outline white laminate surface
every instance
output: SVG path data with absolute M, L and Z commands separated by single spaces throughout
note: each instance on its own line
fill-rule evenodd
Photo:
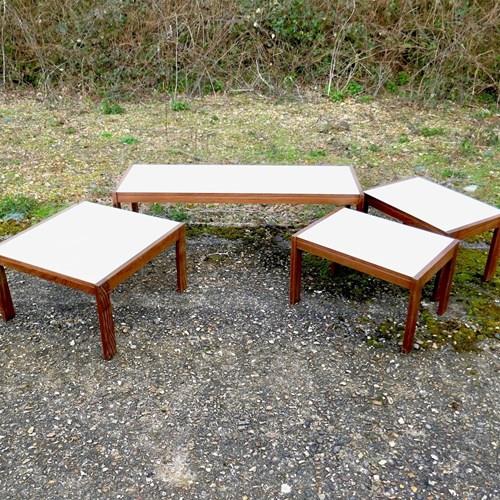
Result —
M 87 202 L 83 202 L 63 211 L 52 218 L 5 241 L 0 244 L 0 255 L 33 266 L 92 284 L 96 284 L 134 257 L 154 242 L 167 234 L 181 224 L 176 222 Z
M 117 188 L 117 193 L 159 193 L 236 194 L 267 194 L 330 195 L 359 195 L 360 190 L 351 168 L 347 166 L 289 165 L 133 165 Z
M 500 210 L 492 206 L 423 178 L 417 177 L 367 190 L 366 193 L 375 198 L 425 222 L 445 232 L 451 232 L 464 226 L 476 223 L 494 216 L 500 217 Z
M 341 209 L 318 223 L 312 225 L 299 234 L 299 238 L 353 257 L 409 277 L 415 278 L 423 269 L 451 243 L 453 239 L 433 233 L 349 209 Z

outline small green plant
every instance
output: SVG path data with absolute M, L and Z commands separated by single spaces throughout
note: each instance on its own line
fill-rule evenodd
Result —
M 466 138 L 461 142 L 460 147 L 460 151 L 465 154 L 472 154 L 477 151 L 474 145 L 470 139 Z
M 111 115 L 122 114 L 125 112 L 124 108 L 117 103 L 106 99 L 101 102 L 100 107 L 101 112 L 106 115 Z
M 420 129 L 420 134 L 425 137 L 429 137 L 440 136 L 445 135 L 445 131 L 443 128 L 439 127 L 424 127 Z
M 398 139 L 398 141 L 400 144 L 404 144 L 410 142 L 410 140 L 407 134 L 401 134 Z
M 0 201 L 0 220 L 9 221 L 15 221 L 20 222 L 27 219 L 33 219 L 38 220 L 43 219 L 53 214 L 61 208 L 60 204 L 51 202 L 41 203 L 34 199 L 24 196 L 18 196 L 14 197 L 8 196 Z
M 332 102 L 341 102 L 345 99 L 345 95 L 342 91 L 336 90 L 334 91 L 330 91 L 330 94 L 329 92 L 328 96 Z
M 467 177 L 467 176 L 464 172 L 459 170 L 455 170 L 451 168 L 446 168 L 441 171 L 441 175 L 445 178 L 450 178 L 463 179 Z
M 111 132 L 105 131 L 103 132 L 101 132 L 100 137 L 104 139 L 109 139 L 113 137 L 113 134 Z
M 168 218 L 179 222 L 183 222 L 187 220 L 188 220 L 188 214 L 184 207 L 181 205 L 175 205 L 168 210 Z
M 371 152 L 380 152 L 381 150 L 380 146 L 379 146 L 375 144 L 371 144 L 368 146 L 368 150 Z
M 0 200 L 0 219 L 21 219 L 30 217 L 33 211 L 37 206 L 37 201 L 22 195 L 20 196 L 9 196 Z
M 360 84 L 354 81 L 348 84 L 345 93 L 349 96 L 354 97 L 359 95 L 363 93 L 364 89 L 364 87 Z
M 75 134 L 77 132 L 76 128 L 72 127 L 68 127 L 64 130 L 66 134 L 71 135 Z
M 309 158 L 313 159 L 317 159 L 324 158 L 327 156 L 327 152 L 324 150 L 321 149 L 317 150 L 311 150 L 308 154 Z
M 131 135 L 123 135 L 125 136 L 121 136 L 119 140 L 123 144 L 131 145 L 136 144 L 140 141 L 135 137 Z
M 185 111 L 190 109 L 190 105 L 187 103 L 183 101 L 176 100 L 172 100 L 170 106 L 172 111 L 177 112 Z
M 163 206 L 161 204 L 157 203 L 153 203 L 150 207 L 150 211 L 152 215 L 158 216 L 162 216 L 163 215 L 165 211 Z

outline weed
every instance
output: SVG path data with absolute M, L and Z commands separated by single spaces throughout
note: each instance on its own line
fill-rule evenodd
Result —
M 371 152 L 380 152 L 381 150 L 380 146 L 379 146 L 375 144 L 371 144 L 368 146 L 368 150 Z
M 124 108 L 117 103 L 106 99 L 101 102 L 100 107 L 101 112 L 106 115 L 111 115 L 122 114 L 125 112 Z
M 100 133 L 100 137 L 104 139 L 109 139 L 113 137 L 113 134 L 111 132 L 105 131 Z
M 463 171 L 457 170 L 450 168 L 446 168 L 441 171 L 441 176 L 445 178 L 450 178 L 463 179 L 467 177 L 467 176 Z
M 476 152 L 476 149 L 474 145 L 471 140 L 466 138 L 461 142 L 460 147 L 460 151 L 465 154 L 472 154 Z
M 164 208 L 161 204 L 157 203 L 153 203 L 150 207 L 150 213 L 153 215 L 157 216 L 161 216 L 165 213 L 165 209 Z
M 41 203 L 34 199 L 24 196 L 18 196 L 16 197 L 7 197 L 1 200 L 0 201 L 0 220 L 7 221 L 12 221 L 19 222 L 31 219 L 38 220 L 48 217 L 60 209 L 61 205 L 58 203 Z
M 443 128 L 439 127 L 424 127 L 420 129 L 420 134 L 425 137 L 428 137 L 441 136 L 445 135 L 445 131 Z
M 172 100 L 171 103 L 170 107 L 172 111 L 177 112 L 185 111 L 190 109 L 190 105 L 186 102 L 177 100 Z
M 168 210 L 167 217 L 170 219 L 175 220 L 173 221 L 183 222 L 188 220 L 188 214 L 184 207 L 181 205 L 175 205 Z
M 341 91 L 331 91 L 328 95 L 328 96 L 332 102 L 342 102 L 345 98 L 345 94 Z
M 312 150 L 308 152 L 308 157 L 312 159 L 317 159 L 324 158 L 327 156 L 327 152 L 324 150 L 321 149 L 317 150 Z
M 346 95 L 353 97 L 362 94 L 364 91 L 364 87 L 360 84 L 354 81 L 349 83 L 345 91 Z
M 7 219 L 14 220 L 21 220 L 30 216 L 37 206 L 37 200 L 23 196 L 13 197 L 9 196 L 0 200 L 0 219 L 7 220 Z
M 123 144 L 131 145 L 136 144 L 140 141 L 135 137 L 131 135 L 123 135 L 125 136 L 121 136 L 119 140 Z
M 410 142 L 410 140 L 407 134 L 401 134 L 398 139 L 398 141 L 401 145 L 402 144 Z
M 68 127 L 65 129 L 65 133 L 69 135 L 72 135 L 76 133 L 77 132 L 76 128 L 72 127 Z

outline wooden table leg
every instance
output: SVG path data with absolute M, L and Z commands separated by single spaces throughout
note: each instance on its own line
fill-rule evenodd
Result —
M 439 302 L 437 312 L 438 315 L 443 315 L 446 311 L 448 306 L 452 282 L 455 269 L 456 265 L 456 261 L 457 251 L 455 250 L 454 254 L 451 260 L 441 269 L 440 274 L 438 289 L 438 298 Z
M 12 300 L 4 267 L 0 265 L 0 313 L 6 322 L 11 319 L 15 316 L 15 311 Z
M 356 206 L 356 210 L 359 211 L 366 213 L 368 212 L 368 203 L 366 199 L 366 197 L 362 197 L 359 201 Z
M 177 291 L 182 292 L 186 289 L 187 285 L 186 258 L 185 228 L 184 226 L 178 230 L 179 234 L 176 243 L 176 258 L 177 280 Z
M 112 196 L 112 201 L 113 207 L 120 209 L 121 207 L 121 203 L 118 201 L 116 193 L 113 193 Z
M 132 202 L 131 204 L 131 208 L 133 212 L 139 212 L 139 203 L 137 202 Z
M 111 359 L 116 352 L 116 344 L 114 322 L 112 312 L 112 306 L 110 296 L 110 292 L 102 287 L 98 287 L 96 293 L 97 307 L 100 327 L 103 358 L 107 360 Z
M 439 299 L 440 293 L 439 295 L 440 290 L 441 280 L 442 269 L 437 272 L 437 273 L 435 277 L 433 291 L 432 300 L 434 301 L 438 301 Z
M 496 272 L 497 263 L 500 251 L 500 228 L 496 228 L 494 231 L 489 251 L 486 265 L 483 277 L 483 281 L 488 281 L 492 279 Z
M 420 305 L 422 293 L 422 285 L 415 285 L 410 290 L 410 295 L 409 304 L 406 323 L 403 341 L 402 351 L 405 353 L 409 353 L 413 347 L 413 342 Z
M 302 266 L 302 252 L 297 246 L 297 241 L 295 237 L 292 237 L 291 242 L 291 256 L 290 275 L 290 279 L 289 300 L 290 304 L 296 304 L 300 299 L 301 282 Z

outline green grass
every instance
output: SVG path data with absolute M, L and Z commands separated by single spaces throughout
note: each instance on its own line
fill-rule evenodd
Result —
M 105 115 L 115 115 L 122 114 L 125 112 L 124 108 L 117 103 L 109 100 L 103 100 L 100 105 L 100 111 Z
M 171 103 L 170 107 L 172 111 L 177 112 L 185 111 L 190 109 L 190 105 L 186 102 L 178 100 L 172 100 Z
M 140 141 L 137 138 L 131 135 L 124 135 L 119 138 L 119 140 L 122 144 L 131 145 L 136 144 Z
M 420 134 L 425 137 L 427 137 L 444 136 L 446 133 L 443 127 L 422 127 L 420 130 Z

